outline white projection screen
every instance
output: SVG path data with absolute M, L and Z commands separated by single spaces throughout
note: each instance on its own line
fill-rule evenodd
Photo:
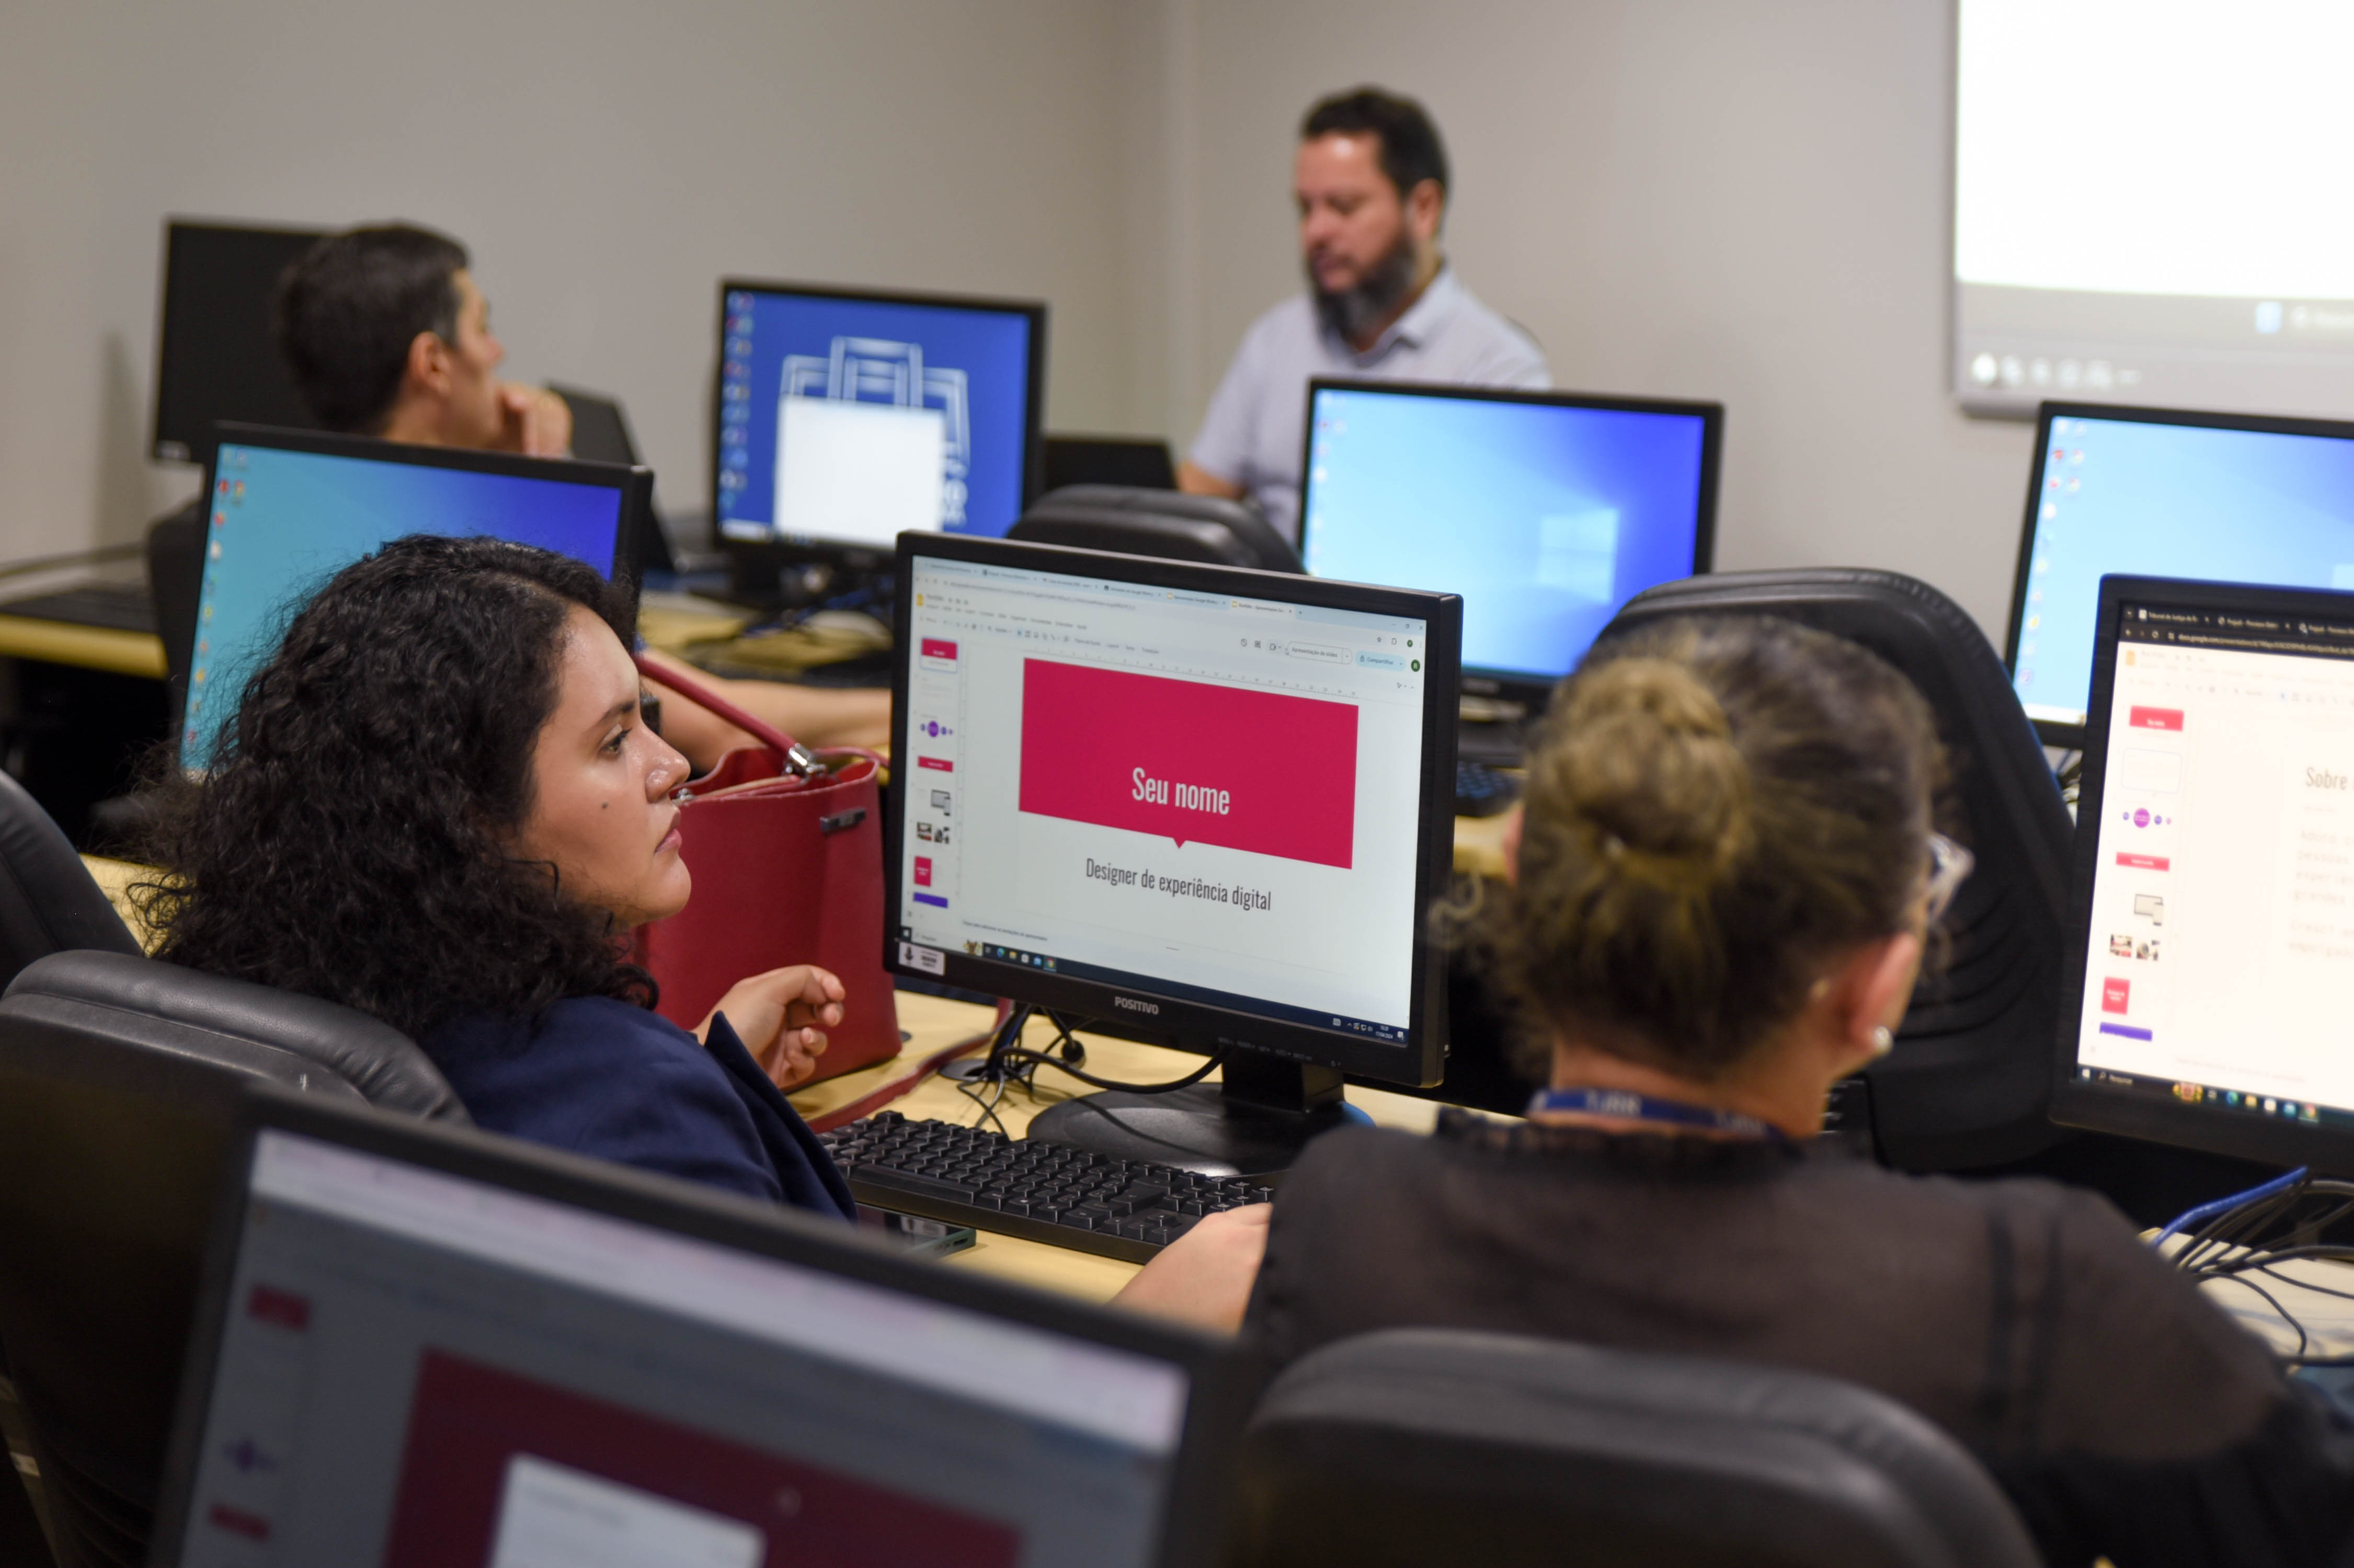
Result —
M 1952 378 L 1956 396 L 1971 413 L 2028 417 L 2045 397 L 2326 417 L 2354 417 L 2354 0 L 1958 0 Z

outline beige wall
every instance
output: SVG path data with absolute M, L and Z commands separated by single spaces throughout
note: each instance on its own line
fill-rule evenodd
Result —
M 1951 20 L 1938 0 L 684 0 L 678 5 L 232 0 L 202 6 L 86 0 L 0 10 L 0 556 L 126 537 L 192 481 L 144 462 L 159 221 L 167 212 L 323 224 L 398 214 L 446 227 L 472 243 L 516 374 L 568 378 L 622 397 L 673 504 L 702 502 L 713 282 L 723 271 L 1030 295 L 1051 302 L 1050 424 L 1191 437 L 1209 390 L 1247 321 L 1298 283 L 1287 197 L 1292 127 L 1319 92 L 1369 79 L 1423 95 L 1445 128 L 1458 173 L 1447 244 L 1472 288 L 1538 334 L 1565 387 L 1719 397 L 1730 407 L 1719 560 L 1726 567 L 1832 563 L 1893 566 L 1937 583 L 1991 627 L 2006 604 L 2030 439 L 2026 427 L 1966 421 L 1944 396 Z
M 1199 263 L 1175 288 L 1201 338 L 1192 370 L 1168 376 L 1175 427 L 1189 440 L 1210 387 L 1247 321 L 1298 282 L 1287 207 L 1290 139 L 1299 116 L 1319 93 L 1370 79 L 1422 96 L 1443 128 L 1457 176 L 1447 246 L 1470 288 L 1538 335 L 1562 387 L 1715 398 L 1728 405 L 1718 565 L 1729 568 L 1835 564 L 1900 568 L 1945 588 L 1991 630 L 2007 607 L 2031 441 L 2030 426 L 1967 421 L 1945 396 L 1951 15 L 1939 0 L 1174 0 L 1191 55 L 1172 67 L 1190 109 Z
M 514 373 L 607 389 L 623 399 L 671 503 L 702 503 L 716 281 L 724 272 L 1044 297 L 1052 302 L 1049 420 L 1066 427 L 1120 429 L 1140 418 L 1127 148 L 1117 135 L 1129 78 L 1156 83 L 1157 36 L 1149 12 L 1099 0 L 755 0 L 644 5 L 584 0 L 231 1 L 206 5 L 75 0 L 0 6 L 0 558 L 127 537 L 195 480 L 144 461 L 161 219 L 169 213 L 325 225 L 397 214 L 447 228 L 471 244 Z

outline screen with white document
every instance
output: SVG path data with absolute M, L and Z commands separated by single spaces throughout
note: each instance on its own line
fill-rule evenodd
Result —
M 633 1568 L 654 1563 L 711 1568 L 820 1563 L 958 1568 L 1152 1564 L 1192 1385 L 1182 1364 L 329 1139 L 264 1127 L 256 1137 L 177 1561 L 196 1567 L 368 1563 L 390 1568 Z
M 2106 701 L 2090 741 L 2080 827 L 2080 876 L 2089 863 L 2081 999 L 2072 1023 L 2071 1090 L 2156 1113 L 2195 1141 L 2294 1164 L 2304 1159 L 2282 1135 L 2354 1132 L 2354 1055 L 2344 1048 L 2345 978 L 2354 959 L 2354 597 L 2209 588 L 2141 580 L 2102 607 L 2115 626 Z

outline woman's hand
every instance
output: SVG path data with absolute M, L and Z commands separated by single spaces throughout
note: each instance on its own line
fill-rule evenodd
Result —
M 811 1078 L 827 1045 L 826 1030 L 841 1025 L 845 988 L 834 974 L 811 965 L 793 965 L 749 977 L 732 987 L 694 1033 L 707 1044 L 712 1020 L 723 1012 L 744 1046 L 780 1090 L 790 1090 Z
M 1238 1331 L 1267 1244 L 1271 1206 L 1261 1203 L 1210 1214 L 1150 1261 L 1113 1299 L 1115 1305 L 1181 1321 L 1200 1328 L 1228 1333 Z

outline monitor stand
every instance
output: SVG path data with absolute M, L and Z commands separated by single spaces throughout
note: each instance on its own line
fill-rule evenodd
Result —
M 1310 1139 L 1363 1117 L 1344 1106 L 1342 1075 L 1337 1070 L 1248 1052 L 1233 1052 L 1223 1062 L 1222 1081 L 1160 1093 L 1107 1090 L 1063 1101 L 1037 1114 L 1028 1125 L 1027 1138 L 1069 1145 L 1118 1159 L 1155 1162 L 1211 1175 L 1272 1178 L 1289 1167 Z

